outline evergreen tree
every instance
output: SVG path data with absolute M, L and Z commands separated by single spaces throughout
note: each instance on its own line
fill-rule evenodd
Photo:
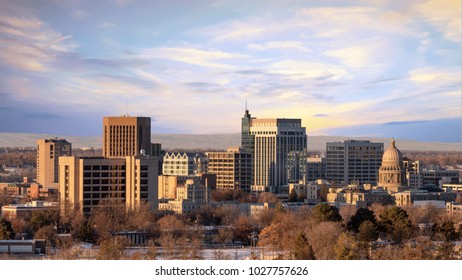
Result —
M 7 240 L 14 239 L 15 235 L 15 233 L 13 229 L 10 221 L 0 218 L 0 240 Z
M 317 222 L 328 222 L 326 221 L 338 222 L 342 220 L 342 218 L 340 214 L 339 215 L 339 210 L 335 207 L 328 204 L 317 204 L 313 209 L 313 215 Z
M 361 255 L 360 252 L 360 248 L 354 237 L 344 232 L 339 235 L 339 236 L 334 248 L 336 253 L 336 259 L 339 260 L 355 260 L 360 259 Z
M 381 213 L 380 218 L 380 227 L 381 231 L 387 234 L 393 241 L 401 244 L 402 240 L 410 238 L 413 231 L 413 226 L 410 220 L 406 211 L 399 207 L 395 206 L 388 209 Z
M 308 241 L 307 237 L 302 233 L 300 233 L 296 238 L 294 244 L 292 256 L 292 259 L 297 260 L 316 260 L 315 255 L 313 250 L 311 246 Z
M 356 211 L 356 212 L 351 218 L 348 224 L 347 225 L 347 229 L 356 233 L 360 232 L 359 231 L 359 228 L 362 223 L 366 221 L 370 221 L 371 223 L 375 225 L 376 223 L 376 219 L 375 215 L 373 211 L 368 209 L 369 208 L 361 208 Z

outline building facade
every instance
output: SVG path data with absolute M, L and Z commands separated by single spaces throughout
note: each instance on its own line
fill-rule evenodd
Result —
M 177 196 L 177 188 L 178 188 L 186 184 L 187 180 L 190 179 L 196 180 L 199 179 L 202 185 L 207 186 L 211 190 L 215 190 L 217 185 L 216 175 L 215 174 L 201 173 L 203 174 L 188 176 L 164 175 L 158 175 L 158 199 L 165 199 L 172 200 L 179 199 Z
M 64 207 L 75 205 L 79 205 L 85 214 L 90 214 L 93 208 L 98 207 L 102 201 L 108 201 L 125 205 L 128 208 L 134 208 L 144 203 L 149 203 L 152 209 L 157 209 L 158 195 L 157 177 L 158 175 L 158 158 L 146 156 L 131 156 L 122 158 L 111 158 L 95 157 L 89 158 L 67 157 L 61 157 L 59 161 L 60 175 L 60 199 Z
M 306 128 L 302 127 L 300 119 L 256 119 L 251 119 L 250 128 L 250 132 L 253 137 L 254 145 L 253 170 L 254 177 L 253 184 L 256 189 L 264 188 L 273 193 L 278 193 L 281 187 L 291 182 L 297 182 L 306 176 L 306 161 L 307 141 Z
M 205 155 L 200 154 L 196 153 L 190 153 L 182 152 L 184 153 L 177 152 L 179 153 L 166 153 L 163 158 L 162 169 L 162 174 L 165 175 L 184 176 L 188 176 L 204 172 L 207 168 L 207 164 L 205 159 Z
M 319 179 L 325 179 L 326 173 L 326 158 L 320 157 L 309 157 L 311 158 L 307 158 L 307 180 L 308 182 L 312 182 Z
M 139 155 L 143 153 L 146 155 L 151 155 L 151 117 L 140 117 L 122 116 L 120 117 L 103 117 L 103 156 L 106 158 L 133 156 Z
M 326 179 L 332 183 L 343 184 L 355 183 L 356 184 L 376 184 L 377 180 L 377 172 L 380 167 L 383 153 L 383 143 L 375 143 L 365 140 L 347 140 L 343 142 L 330 142 L 326 143 Z
M 422 186 L 429 185 L 433 185 L 441 187 L 444 184 L 455 184 L 459 183 L 459 171 L 457 170 L 453 170 L 441 168 L 436 167 L 438 168 L 427 169 L 423 169 L 420 174 L 421 176 L 422 182 Z
M 252 184 L 252 158 L 250 153 L 246 152 L 245 148 L 233 147 L 232 148 L 228 148 L 226 152 L 207 152 L 208 163 L 207 172 L 216 175 L 217 183 L 217 189 L 227 189 L 242 190 L 246 192 L 250 192 L 250 187 Z
M 64 139 L 38 139 L 37 142 L 37 182 L 46 187 L 58 187 L 59 157 L 62 156 L 72 156 L 72 148 L 70 143 Z
M 254 154 L 254 136 L 251 134 L 250 129 L 253 118 L 254 119 L 246 108 L 244 116 L 241 121 L 241 147 L 248 153 L 252 155 Z
M 179 214 L 185 213 L 189 213 L 198 209 L 209 203 L 211 195 L 212 188 L 208 185 L 208 181 L 206 177 L 198 176 L 191 176 L 184 178 L 180 178 L 181 183 L 174 186 L 172 181 L 172 187 L 174 187 L 175 193 L 175 199 L 167 198 L 162 198 L 159 204 L 158 209 L 164 211 L 172 211 Z M 171 178 L 176 176 L 167 176 Z

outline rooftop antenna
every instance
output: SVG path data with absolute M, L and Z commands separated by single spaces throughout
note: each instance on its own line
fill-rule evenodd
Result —
M 126 116 L 129 116 L 128 109 L 128 101 L 127 96 L 125 96 L 126 102 Z

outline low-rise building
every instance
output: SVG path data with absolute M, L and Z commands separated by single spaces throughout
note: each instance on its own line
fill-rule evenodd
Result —
M 376 203 L 384 205 L 392 204 L 392 196 L 389 195 L 388 192 L 380 188 L 367 191 L 360 187 L 351 185 L 346 188 L 329 189 L 331 190 L 327 195 L 327 203 L 333 204 L 337 206 L 350 205 L 356 205 L 358 208 L 371 206 L 372 204 Z
M 202 207 L 207 204 L 210 200 L 211 194 L 211 188 L 207 184 L 207 180 L 204 185 L 201 176 L 190 176 L 182 183 L 176 185 L 175 189 L 176 193 L 174 199 L 162 199 L 160 200 L 158 209 L 165 211 L 172 211 L 179 214 L 192 212 Z
M 408 207 L 413 206 L 415 201 L 421 201 L 438 200 L 448 202 L 454 201 L 456 197 L 456 193 L 446 192 L 429 192 L 426 190 L 406 190 L 406 191 L 394 193 L 392 195 L 394 198 L 396 205 L 402 207 Z
M 205 155 L 196 153 L 185 152 L 181 153 L 180 152 L 176 153 L 166 153 L 163 158 L 162 169 L 162 174 L 166 175 L 187 176 L 202 173 L 207 170 L 207 164 Z
M 454 170 L 444 169 L 440 167 L 435 167 L 432 169 L 425 169 L 421 171 L 422 181 L 422 185 L 424 186 L 429 184 L 437 186 L 441 186 L 444 184 L 458 184 L 459 182 L 459 170 Z
M 460 203 L 451 202 L 447 202 L 446 205 L 446 210 L 452 217 L 455 214 L 461 215 L 462 213 L 462 204 Z
M 2 206 L 1 210 L 1 215 L 5 218 L 11 220 L 18 218 L 27 219 L 31 217 L 33 212 L 38 211 L 59 210 L 59 203 L 55 202 L 34 201 L 24 204 L 13 204 Z

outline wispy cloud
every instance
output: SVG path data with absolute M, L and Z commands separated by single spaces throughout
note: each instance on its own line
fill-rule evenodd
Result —
M 103 28 L 113 28 L 117 26 L 117 24 L 108 22 L 105 22 L 99 25 L 99 26 Z
M 355 126 L 379 125 L 385 127 L 384 123 L 403 123 L 403 125 L 388 125 L 387 128 L 407 127 L 406 122 L 460 117 L 461 105 L 460 2 L 456 1 L 413 0 L 409 2 L 382 0 L 378 1 L 360 0 L 337 5 L 335 1 L 279 1 L 187 2 L 179 9 L 174 2 L 108 1 L 104 4 L 85 1 L 54 2 L 43 9 L 33 0 L 2 2 L 0 14 L 0 92 L 9 92 L 17 104 L 33 100 L 47 112 L 59 115 L 69 112 L 76 119 L 85 113 L 112 114 L 125 112 L 125 99 L 129 100 L 131 113 L 149 115 L 156 119 L 156 129 L 189 132 L 209 132 L 238 131 L 243 105 L 247 99 L 252 113 L 257 117 L 301 117 L 311 132 L 318 132 Z M 409 122 L 408 127 L 419 126 Z
M 446 38 L 452 41 L 460 43 L 462 39 L 461 37 L 462 31 L 461 26 L 462 10 L 461 1 L 455 0 L 440 1 L 438 0 L 419 1 L 413 8 L 417 13 L 429 23 L 435 26 L 439 31 L 443 33 Z
M 304 44 L 298 41 L 269 41 L 271 42 L 266 42 L 262 44 L 258 44 L 252 43 L 247 46 L 251 50 L 263 51 L 264 50 L 298 50 L 304 52 L 312 52 L 309 48 L 305 47 Z
M 246 58 L 246 55 L 236 53 L 232 53 L 220 51 L 214 51 L 204 50 L 192 48 L 156 48 L 154 49 L 147 49 L 143 50 L 139 53 L 139 57 L 144 58 L 164 59 L 177 61 L 198 66 L 214 68 L 231 69 L 238 68 L 230 63 L 224 63 L 232 59 L 241 59 Z

